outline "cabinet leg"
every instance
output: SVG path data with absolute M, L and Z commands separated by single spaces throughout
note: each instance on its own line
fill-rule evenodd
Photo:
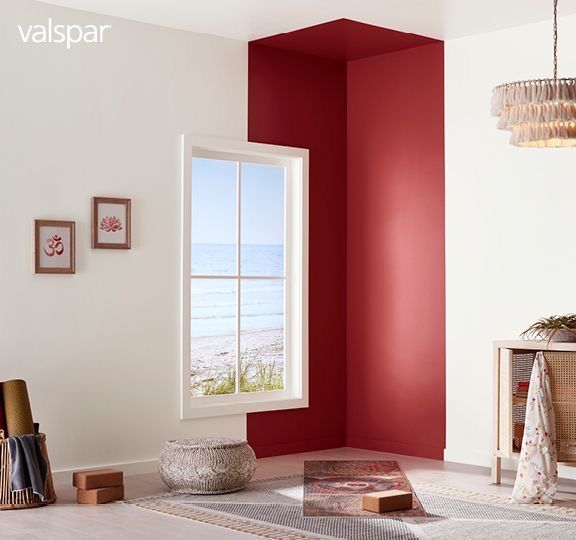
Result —
M 500 484 L 501 482 L 501 457 L 495 456 L 493 456 L 492 466 L 491 479 L 492 483 L 495 484 Z

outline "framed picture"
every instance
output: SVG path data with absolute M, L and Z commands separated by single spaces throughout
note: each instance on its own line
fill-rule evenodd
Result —
M 35 220 L 34 249 L 35 274 L 75 274 L 75 222 L 71 221 L 41 220 Z
M 92 197 L 92 248 L 97 249 L 131 249 L 131 199 L 122 198 Z

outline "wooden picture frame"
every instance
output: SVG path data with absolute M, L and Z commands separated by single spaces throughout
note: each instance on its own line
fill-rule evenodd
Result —
M 75 221 L 47 220 L 35 220 L 34 231 L 34 274 L 75 274 Z
M 92 217 L 91 221 L 92 237 L 92 249 L 131 249 L 131 199 L 125 198 L 99 197 L 92 197 Z

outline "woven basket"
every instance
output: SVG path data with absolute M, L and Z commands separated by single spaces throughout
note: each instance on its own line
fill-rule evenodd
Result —
M 17 492 L 11 491 L 9 445 L 6 439 L 0 437 L 0 510 L 23 509 L 36 507 L 54 503 L 56 499 L 46 445 L 46 439 L 45 434 L 41 434 L 41 448 L 48 465 L 46 485 L 46 499 L 43 501 L 29 489 Z

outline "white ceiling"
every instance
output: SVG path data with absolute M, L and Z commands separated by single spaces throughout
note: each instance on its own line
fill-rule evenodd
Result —
M 47 3 L 169 27 L 245 40 L 251 40 L 341 18 L 346 18 L 402 31 L 411 32 L 445 40 L 550 19 L 552 0 L 40 0 Z M 576 0 L 560 0 L 560 16 L 576 13 Z

